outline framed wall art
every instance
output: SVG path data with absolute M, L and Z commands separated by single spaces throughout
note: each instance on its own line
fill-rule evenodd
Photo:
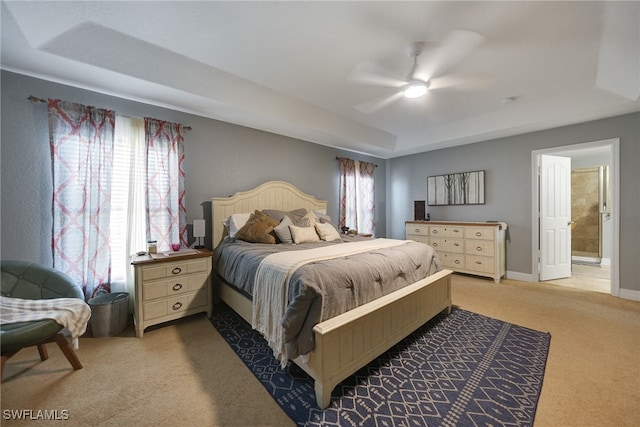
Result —
M 427 204 L 430 206 L 447 205 L 460 205 L 481 204 L 485 204 L 484 183 L 484 178 L 485 170 L 476 171 L 456 173 L 427 177 Z

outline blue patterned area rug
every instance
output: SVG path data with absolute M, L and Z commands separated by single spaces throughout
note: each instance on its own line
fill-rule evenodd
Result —
M 455 308 L 450 315 L 440 314 L 368 365 L 337 386 L 333 391 L 330 406 L 324 410 L 317 408 L 312 378 L 292 363 L 284 371 L 280 368 L 265 340 L 232 310 L 224 305 L 216 308 L 211 322 L 288 415 L 299 426 L 532 426 L 544 375 L 551 335 Z

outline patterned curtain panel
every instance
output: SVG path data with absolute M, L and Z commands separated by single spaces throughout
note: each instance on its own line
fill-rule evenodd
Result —
M 374 177 L 376 166 L 372 163 L 360 161 L 358 165 L 358 172 L 356 181 L 358 198 L 357 209 L 358 229 L 359 233 L 366 234 L 371 234 L 375 231 L 374 211 L 375 207 L 374 198 L 375 190 Z
M 184 162 L 184 138 L 182 132 L 182 125 L 149 118 L 145 118 L 145 124 L 147 148 L 147 180 L 146 211 L 148 216 L 147 221 L 147 240 L 157 240 L 157 251 L 169 251 L 172 243 L 180 243 L 187 247 L 186 211 L 184 181 L 185 173 L 183 168 Z
M 346 226 L 352 229 L 357 229 L 357 212 L 356 208 L 357 204 L 356 185 L 356 169 L 354 160 L 346 158 L 339 158 L 340 181 L 339 196 L 339 227 Z
M 110 292 L 110 198 L 113 155 L 115 112 L 70 102 L 48 99 L 48 112 L 53 181 L 53 234 L 52 238 L 53 254 L 53 266 L 68 275 L 83 287 L 86 300 L 100 292 Z

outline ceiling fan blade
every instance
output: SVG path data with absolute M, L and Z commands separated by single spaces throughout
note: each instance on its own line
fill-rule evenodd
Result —
M 454 88 L 457 90 L 480 90 L 485 89 L 492 85 L 495 80 L 493 77 L 477 75 L 473 76 L 454 75 L 452 74 L 431 79 L 430 82 L 429 90 L 434 90 L 450 88 Z
M 402 93 L 403 92 L 399 91 L 391 95 L 379 98 L 354 106 L 355 109 L 361 112 L 366 114 L 370 114 L 379 110 L 397 101 L 403 97 Z
M 445 72 L 468 55 L 480 45 L 484 41 L 484 37 L 477 33 L 471 31 L 461 30 L 452 30 L 434 51 L 424 55 L 428 58 L 420 67 L 416 77 L 426 81 Z
M 357 65 L 348 76 L 348 80 L 356 83 L 377 86 L 400 88 L 407 82 L 391 76 L 394 74 L 380 66 L 380 65 L 370 61 L 366 61 Z

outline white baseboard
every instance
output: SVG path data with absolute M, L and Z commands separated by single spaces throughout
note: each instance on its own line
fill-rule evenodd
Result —
M 511 271 L 507 271 L 505 276 L 509 279 L 510 279 L 528 282 L 533 282 L 533 275 L 528 273 L 524 273 Z
M 506 271 L 506 278 L 516 280 L 527 282 L 534 282 L 532 274 L 510 271 Z M 640 291 L 636 290 L 624 289 L 619 289 L 619 293 L 618 297 L 624 299 L 636 301 L 640 301 Z
M 625 299 L 637 301 L 640 301 L 640 291 L 635 290 L 623 289 L 621 288 L 619 291 L 619 297 Z

